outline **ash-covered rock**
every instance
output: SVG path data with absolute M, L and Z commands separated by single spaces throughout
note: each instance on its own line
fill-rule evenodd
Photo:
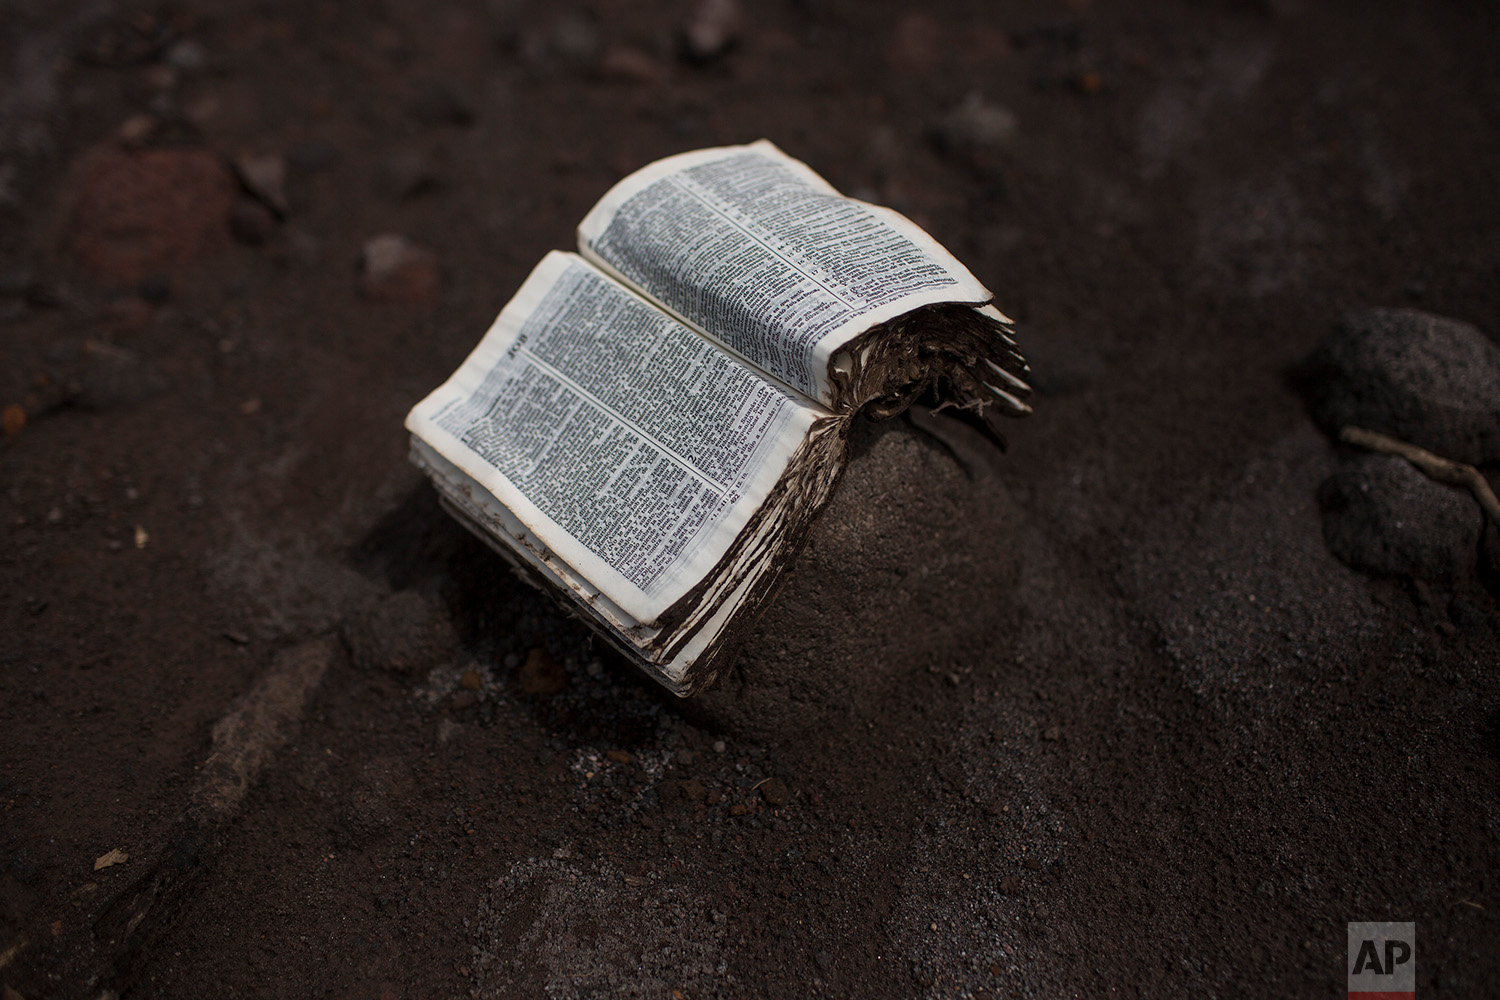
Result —
M 1347 315 L 1305 360 L 1299 373 L 1315 420 L 1331 435 L 1350 424 L 1391 435 L 1452 459 L 1473 464 L 1500 461 L 1500 350 L 1480 330 L 1468 323 L 1410 309 L 1371 309 Z
M 370 604 L 362 612 L 351 616 L 344 624 L 343 633 L 353 663 L 359 670 L 377 670 L 414 678 L 456 655 L 457 641 L 447 617 L 416 591 L 406 590 Z
M 1363 456 L 1343 466 L 1319 487 L 1318 497 L 1323 513 L 1323 534 L 1330 551 L 1353 568 L 1381 574 L 1406 575 L 1433 580 L 1458 578 L 1474 570 L 1482 522 L 1481 511 L 1463 491 L 1434 482 L 1397 456 Z

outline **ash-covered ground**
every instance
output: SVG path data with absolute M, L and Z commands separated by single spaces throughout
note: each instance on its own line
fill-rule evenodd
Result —
M 1437 421 L 1453 454 L 1495 478 L 1500 416 L 1465 403 L 1499 385 L 1500 281 L 1500 10 L 1488 3 L 1066 2 L 303 2 L 5 0 L 0 3 L 0 975 L 6 997 L 1178 997 L 1343 996 L 1347 921 L 1416 921 L 1419 995 L 1485 996 L 1500 973 L 1500 605 L 1486 586 L 1482 514 L 1467 494 L 1335 441 L 1323 391 L 1339 373 L 1306 361 L 1342 319 L 1437 348 L 1378 356 L 1364 376 L 1415 394 L 1400 419 Z M 842 488 L 726 686 L 681 702 L 631 672 L 450 520 L 406 458 L 405 411 L 455 368 L 545 250 L 572 247 L 574 225 L 615 179 L 658 156 L 765 136 L 846 191 L 905 211 L 965 261 L 1018 323 L 1039 391 L 1003 458 L 932 438 L 903 420 L 860 425 Z

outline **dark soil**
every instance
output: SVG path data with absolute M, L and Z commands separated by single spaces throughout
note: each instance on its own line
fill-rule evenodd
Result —
M 1471 572 L 1433 582 L 1356 572 L 1325 548 L 1317 489 L 1347 455 L 1315 428 L 1287 374 L 1350 308 L 1415 307 L 1500 333 L 1500 8 L 1488 3 L 1143 2 L 751 2 L 727 49 L 681 41 L 695 4 L 502 0 L 117 4 L 8 0 L 0 15 L 0 655 L 0 981 L 7 997 L 200 997 L 1343 996 L 1347 920 L 1416 921 L 1419 995 L 1493 995 L 1500 967 L 1500 607 Z M 663 154 L 767 136 L 848 192 L 905 210 L 968 263 L 1020 325 L 1040 393 L 998 463 L 944 446 L 901 420 L 861 426 L 842 489 L 727 685 L 694 703 L 674 700 L 621 664 L 451 521 L 405 458 L 404 412 L 455 368 L 526 274 L 618 176 Z M 300 728 L 223 821 L 195 812 L 226 736 L 214 727 L 288 650 L 325 635 L 339 638 Z M 411 241 L 390 286 L 356 268 L 367 240 L 392 232 Z M 155 902 L 138 925 L 123 918 L 148 889 Z

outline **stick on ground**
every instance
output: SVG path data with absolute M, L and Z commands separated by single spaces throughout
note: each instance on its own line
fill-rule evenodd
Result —
M 1352 425 L 1342 428 L 1339 436 L 1342 441 L 1374 451 L 1402 457 L 1432 479 L 1469 490 L 1492 523 L 1500 528 L 1500 501 L 1484 476 L 1473 466 L 1438 456 L 1419 447 L 1389 436 Z

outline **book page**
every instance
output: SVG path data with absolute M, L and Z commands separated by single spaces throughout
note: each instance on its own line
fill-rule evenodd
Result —
M 646 167 L 620 182 L 594 207 L 579 228 L 579 247 L 585 255 L 772 375 L 827 406 L 834 399 L 827 377 L 828 360 L 840 346 L 870 327 L 918 307 L 941 302 L 985 303 L 992 296 L 956 259 L 916 225 L 893 211 L 843 197 L 808 167 L 763 140 L 752 145 L 703 150 L 671 157 Z
M 544 258 L 460 369 L 408 415 L 406 428 L 509 507 L 534 537 L 637 621 L 650 624 L 712 569 L 783 472 L 791 455 L 823 411 L 790 393 L 572 254 L 553 253 Z

